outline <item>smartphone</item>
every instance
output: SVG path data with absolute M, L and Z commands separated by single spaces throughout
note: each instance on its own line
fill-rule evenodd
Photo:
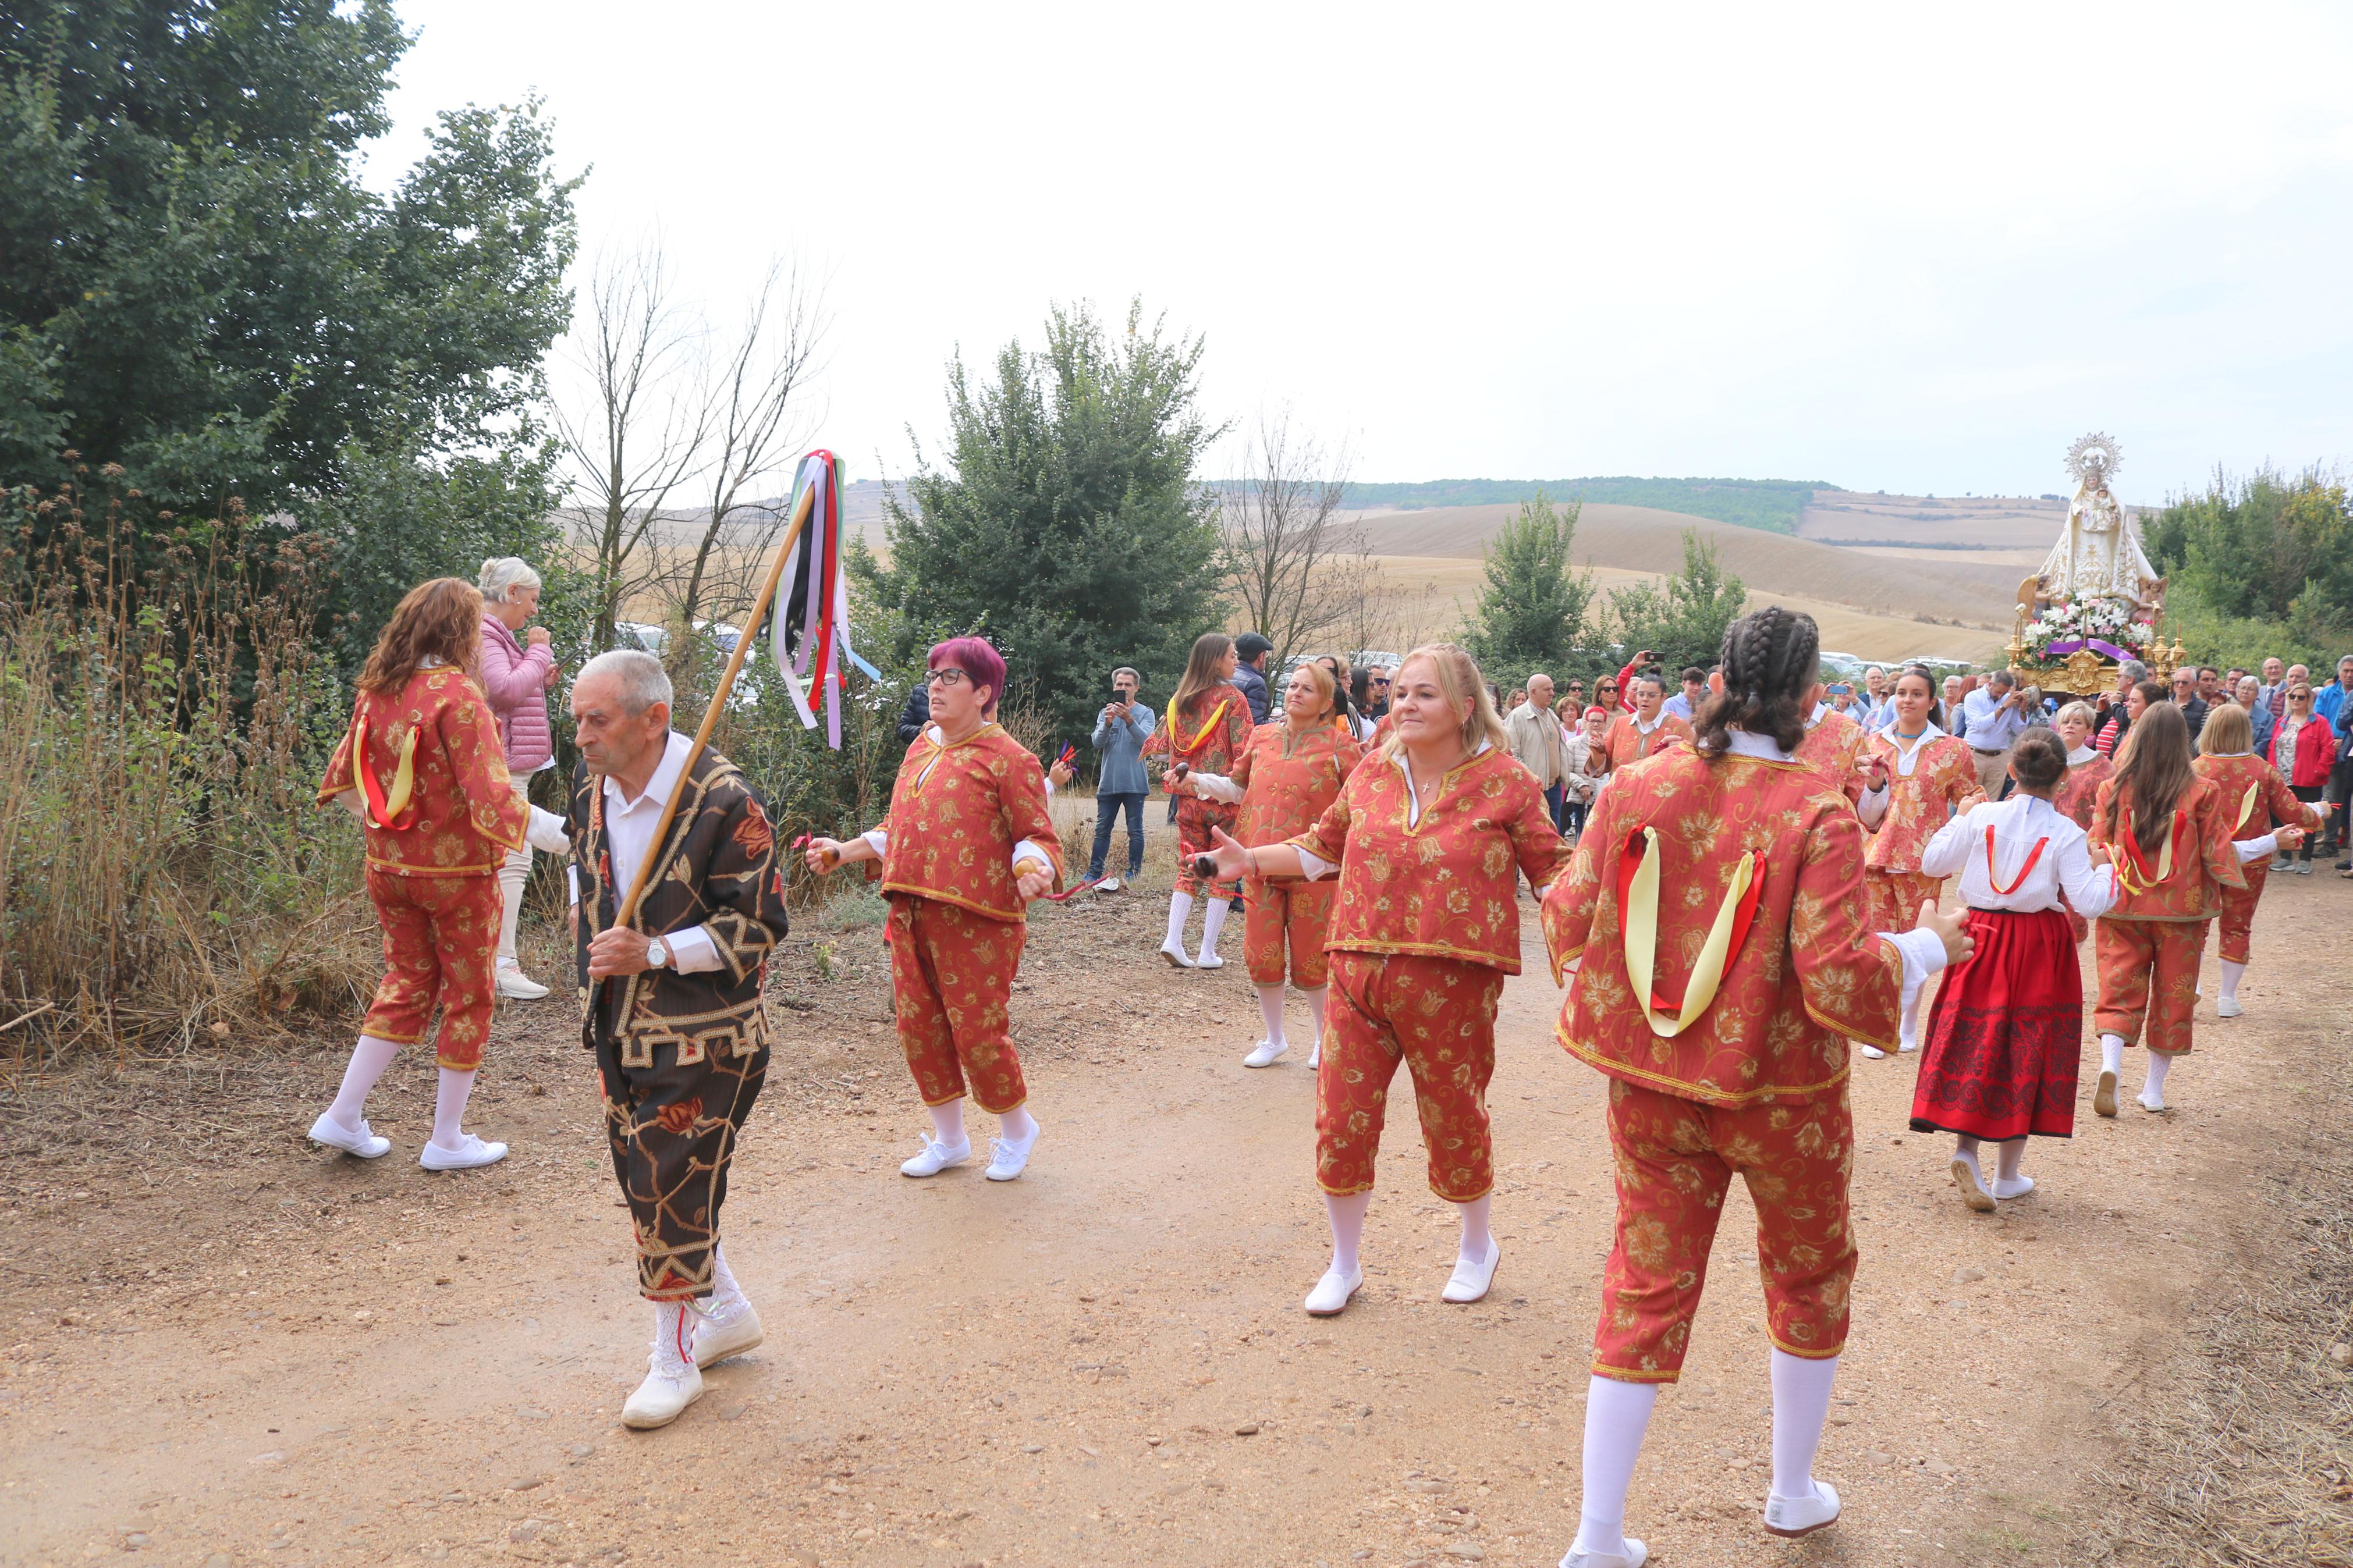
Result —
M 1847 684 L 1832 684 L 1826 689 L 1829 693 L 1834 695 L 1852 695 L 1853 688 Z

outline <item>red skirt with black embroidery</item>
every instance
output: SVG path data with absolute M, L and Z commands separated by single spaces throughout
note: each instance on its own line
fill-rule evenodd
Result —
M 2073 935 L 2067 914 L 2056 909 L 2028 913 L 1970 909 L 1966 919 L 1976 945 L 1971 958 L 1947 970 L 1927 1026 L 1910 1125 L 1917 1131 L 1945 1131 L 1999 1141 L 2033 1135 L 2072 1137 L 2083 1026 L 2083 990 Z

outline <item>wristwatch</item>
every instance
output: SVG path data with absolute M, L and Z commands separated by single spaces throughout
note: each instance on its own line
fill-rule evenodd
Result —
M 671 957 L 670 951 L 662 938 L 655 937 L 649 940 L 646 952 L 647 962 L 649 968 L 659 969 L 668 967 Z

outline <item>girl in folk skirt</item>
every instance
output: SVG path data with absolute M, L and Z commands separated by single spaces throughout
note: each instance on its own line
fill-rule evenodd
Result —
M 2243 889 L 2222 889 L 2220 930 L 2221 984 L 2216 1014 L 2223 1019 L 2242 1016 L 2237 988 L 2250 961 L 2252 924 L 2276 852 L 2299 846 L 2305 833 L 2318 831 L 2330 806 L 2324 802 L 2316 808 L 2295 794 L 2269 762 L 2253 753 L 2253 722 L 2246 710 L 2233 701 L 2212 710 L 2199 736 L 2200 753 L 2192 764 L 2200 776 L 2220 789 L 2246 883 Z
M 2113 903 L 2115 888 L 2105 854 L 2090 851 L 2086 833 L 2055 809 L 2052 797 L 2066 774 L 2066 742 L 2049 729 L 2030 729 L 2014 743 L 2009 765 L 2015 790 L 2000 803 L 1981 803 L 1938 831 L 1922 852 L 1922 872 L 1942 879 L 1957 873 L 1975 953 L 1946 974 L 1930 1016 L 1911 1120 L 1912 1130 L 1957 1134 L 1951 1173 L 1967 1206 L 1992 1213 L 1998 1199 L 2021 1197 L 2035 1186 L 2019 1169 L 2028 1135 L 2072 1137 L 2084 996 L 2074 942 L 2061 895 L 2081 917 L 2096 918 Z M 1981 1138 L 2000 1144 L 1999 1173 L 1989 1185 L 1978 1163 Z
M 1871 739 L 1872 754 L 1884 766 L 1891 784 L 1887 813 L 1873 834 L 1865 858 L 1873 930 L 1900 931 L 1912 929 L 1917 909 L 1938 899 L 1942 882 L 1920 870 L 1920 855 L 1926 843 L 1953 816 L 1984 799 L 1969 746 L 1938 728 L 1929 717 L 1935 692 L 1932 671 L 1915 663 L 1899 673 L 1893 696 L 1897 717 Z M 1918 1049 L 1918 996 L 1915 993 L 1900 1021 L 1899 1049 L 1907 1053 Z M 1880 1047 L 1864 1041 L 1860 1053 L 1871 1059 L 1886 1055 Z
M 2139 1102 L 2150 1112 L 2164 1111 L 2163 1084 L 2174 1056 L 2189 1052 L 2199 967 L 2210 923 L 2221 910 L 2223 891 L 2247 885 L 2232 834 L 2237 813 L 2217 786 L 2196 774 L 2186 719 L 2171 701 L 2148 702 L 2119 748 L 2115 776 L 2100 788 L 2090 835 L 2093 846 L 2108 849 L 2116 868 L 2117 900 L 2096 923 L 2097 1009 L 2103 1063 L 2094 1102 L 2096 1114 L 2114 1117 L 2122 1051 L 2146 1030 L 2150 1063 Z
M 1486 1295 L 1501 1256 L 1488 1224 L 1493 1154 L 1485 1095 L 1494 1065 L 1494 1014 L 1504 977 L 1521 971 L 1517 879 L 1522 873 L 1540 890 L 1551 882 L 1565 854 L 1540 788 L 1508 751 L 1505 732 L 1470 655 L 1448 643 L 1409 653 L 1392 681 L 1392 735 L 1357 766 L 1318 823 L 1286 844 L 1248 848 L 1221 831 L 1216 833 L 1215 875 L 1314 881 L 1339 873 L 1328 939 L 1333 995 L 1317 1087 L 1317 1171 L 1334 1237 L 1333 1262 L 1304 1302 L 1310 1315 L 1337 1314 L 1363 1283 L 1358 1254 L 1390 1085 L 1401 1062 L 1412 1075 L 1432 1191 L 1459 1208 L 1462 1242 L 1442 1300 L 1468 1303 Z
M 1247 848 L 1276 845 L 1313 827 L 1331 805 L 1362 754 L 1345 727 L 1333 675 L 1319 663 L 1299 665 L 1285 685 L 1281 717 L 1257 727 L 1229 776 L 1189 771 L 1167 788 L 1240 806 L 1236 837 Z M 1244 1059 L 1249 1068 L 1269 1067 L 1289 1049 L 1282 1017 L 1286 946 L 1290 977 L 1309 1002 L 1316 1038 L 1307 1066 L 1319 1065 L 1329 970 L 1324 950 L 1334 884 L 1250 879 L 1246 884 L 1244 957 L 1260 1000 L 1268 1034 Z

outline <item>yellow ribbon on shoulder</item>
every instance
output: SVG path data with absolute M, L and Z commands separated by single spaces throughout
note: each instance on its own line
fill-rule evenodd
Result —
M 367 726 L 364 717 L 356 721 L 353 757 L 354 766 L 368 787 L 362 791 L 377 817 L 377 826 L 389 830 L 411 800 L 415 780 L 415 758 L 419 729 L 412 724 L 403 742 L 393 784 L 379 804 L 374 797 L 380 788 L 366 758 Z
M 2145 881 L 2138 880 L 2132 873 L 2139 857 L 2130 852 L 2114 860 L 2115 878 L 2120 889 L 2126 892 L 2146 891 L 2168 880 L 2172 869 L 2175 841 L 2181 814 L 2177 811 L 2175 820 L 2168 824 L 2166 841 L 2161 850 L 2154 877 Z M 2125 822 L 2126 832 L 2129 834 L 2129 816 Z M 2138 847 L 2136 841 L 2129 847 L 2136 851 Z
M 1657 1037 L 1672 1038 L 1696 1021 L 1712 1003 L 1727 967 L 1737 910 L 1756 874 L 1756 857 L 1744 855 L 1709 930 L 1676 1018 L 1664 1022 L 1652 1008 L 1660 885 L 1660 855 L 1655 827 L 1644 826 L 1645 853 L 1630 881 L 1624 910 L 1623 944 L 1629 973 L 1649 1026 Z

